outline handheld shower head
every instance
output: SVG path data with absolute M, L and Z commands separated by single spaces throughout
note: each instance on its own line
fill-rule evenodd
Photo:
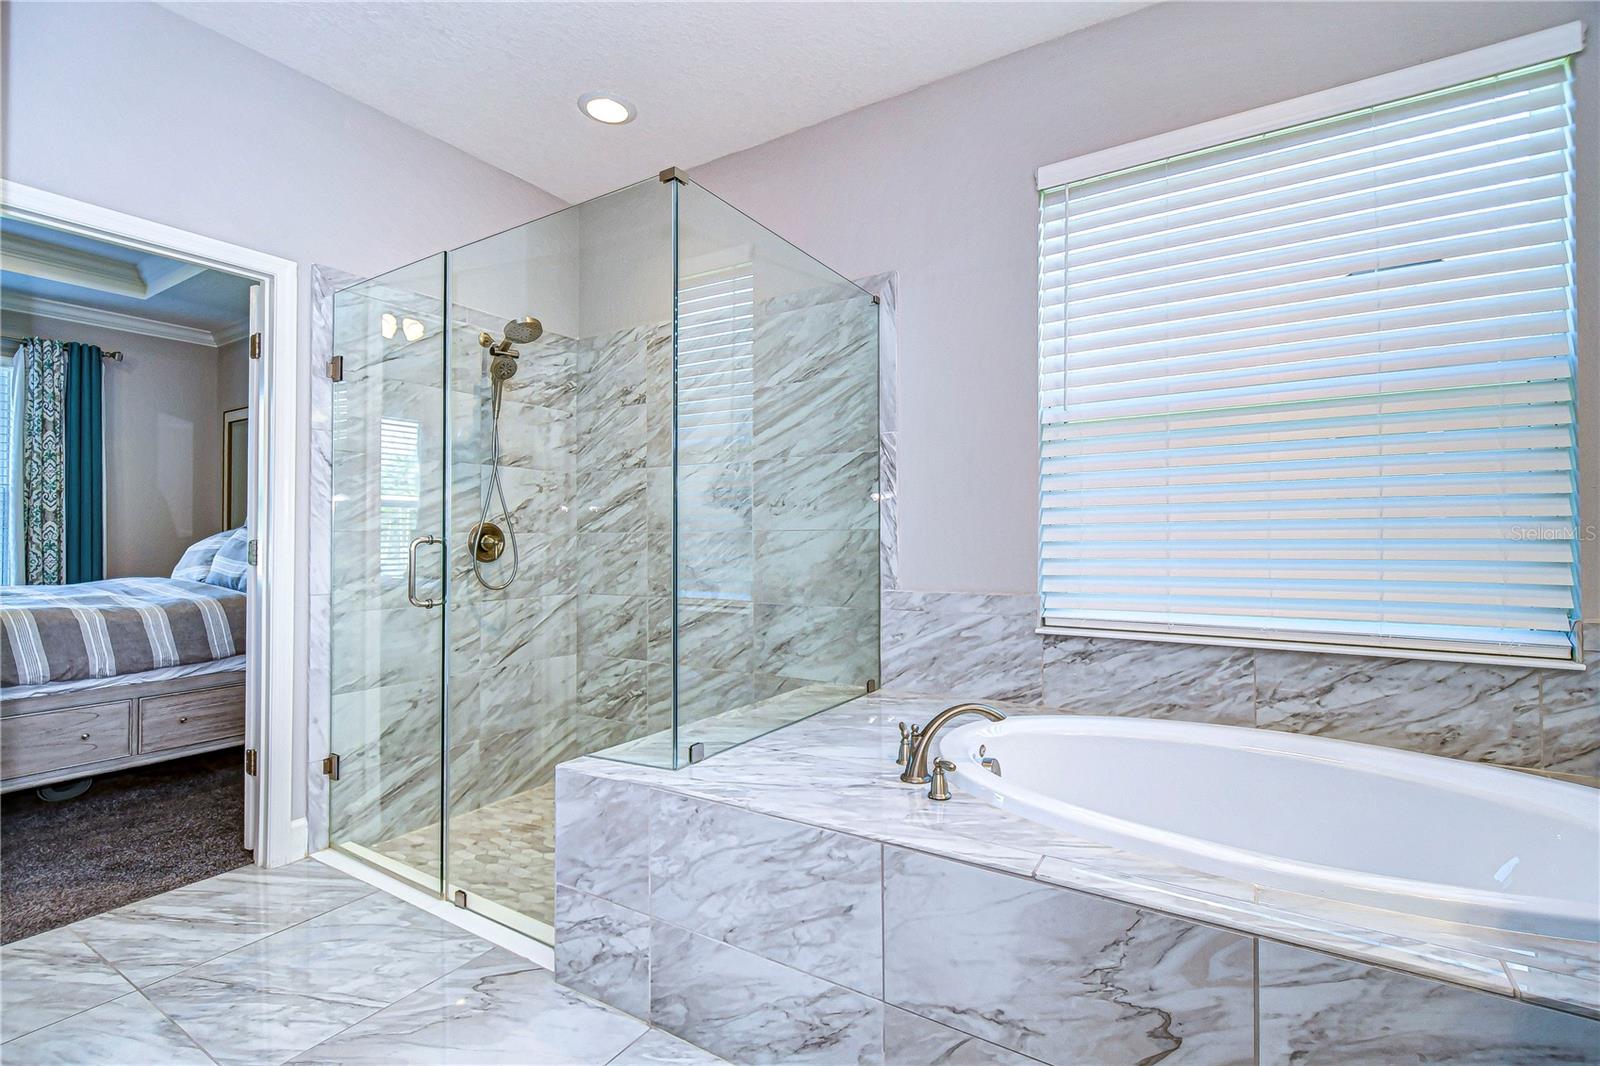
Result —
M 518 367 L 518 361 L 515 353 L 509 352 L 502 354 L 496 354 L 491 361 L 489 373 L 492 384 L 492 417 L 498 421 L 504 383 L 516 375 Z

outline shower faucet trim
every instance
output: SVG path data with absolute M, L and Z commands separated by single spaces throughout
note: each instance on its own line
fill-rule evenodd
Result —
M 517 374 L 518 360 L 516 346 L 533 342 L 543 335 L 543 327 L 539 320 L 530 316 L 508 321 L 498 342 L 488 331 L 480 331 L 478 343 L 490 353 L 489 377 L 492 387 L 490 418 L 491 448 L 488 477 L 478 518 L 467 535 L 473 575 L 481 585 L 492 591 L 502 591 L 516 579 L 520 564 L 520 551 L 500 475 L 500 440 L 499 425 L 504 384 Z M 503 582 L 496 584 L 484 576 L 482 564 L 498 560 L 508 545 L 511 551 L 511 569 Z M 497 497 L 499 504 L 498 520 L 492 520 L 490 509 Z

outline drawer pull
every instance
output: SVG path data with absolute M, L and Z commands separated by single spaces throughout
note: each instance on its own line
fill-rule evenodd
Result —
M 90 739 L 90 733 L 80 733 L 80 739 L 86 741 Z
M 186 724 L 189 720 L 189 716 L 181 716 L 177 719 L 179 724 Z

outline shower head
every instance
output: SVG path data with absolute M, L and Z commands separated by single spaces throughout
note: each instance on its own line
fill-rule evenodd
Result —
M 524 318 L 510 321 L 506 324 L 503 337 L 497 342 L 489 332 L 480 332 L 479 341 L 481 346 L 488 349 L 494 356 L 514 355 L 513 346 L 530 343 L 542 336 L 543 328 L 538 319 L 531 317 Z
M 543 334 L 543 327 L 538 319 L 531 317 L 526 317 L 510 321 L 505 325 L 504 334 L 505 340 L 517 345 L 530 343 L 538 339 Z

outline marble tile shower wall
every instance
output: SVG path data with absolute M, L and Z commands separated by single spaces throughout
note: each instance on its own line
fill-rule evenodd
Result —
M 1128 715 L 1258 727 L 1327 736 L 1464 759 L 1600 777 L 1600 673 L 1192 645 L 1082 637 L 1043 637 L 1035 633 L 1038 601 L 1032 596 L 889 591 L 884 594 L 883 631 L 884 684 L 905 691 L 948 692 L 1056 712 Z M 1589 660 L 1600 661 L 1600 625 L 1586 625 Z
M 566 768 L 558 772 L 556 979 L 735 1062 L 760 1063 L 1190 1063 L 1591 1062 L 1600 1023 L 1510 999 L 1263 940 L 1059 886 L 716 802 Z
M 517 375 L 506 383 L 500 419 L 500 483 L 518 540 L 517 577 L 505 590 L 488 590 L 474 578 L 466 533 L 477 520 L 489 482 L 492 424 L 487 354 L 476 341 L 481 327 L 497 332 L 502 323 L 457 306 L 449 353 L 451 595 L 447 606 L 451 812 L 469 811 L 527 789 L 550 770 L 537 756 L 561 744 L 554 728 L 563 718 L 550 709 L 571 707 L 577 683 L 576 641 L 575 518 L 570 505 L 578 464 L 576 413 L 578 341 L 552 334 L 521 348 Z M 483 569 L 488 580 L 503 581 L 511 574 L 507 555 Z M 498 514 L 498 496 L 490 506 Z
M 309 677 L 326 683 L 330 702 L 309 730 L 307 811 L 327 799 L 317 760 L 330 749 L 341 753 L 345 768 L 337 807 L 330 813 L 342 838 L 373 841 L 436 821 L 440 798 L 438 777 L 427 772 L 438 761 L 442 714 L 438 673 L 426 664 L 442 661 L 440 626 L 417 624 L 405 599 L 405 581 L 386 560 L 385 489 L 373 472 L 383 463 L 385 432 L 411 431 L 417 442 L 417 467 L 403 476 L 436 483 L 443 473 L 443 405 L 437 358 L 442 311 L 438 301 L 413 293 L 384 291 L 374 300 L 350 299 L 350 311 L 337 323 L 328 315 L 329 350 L 368 354 L 368 358 L 346 356 L 345 383 L 337 394 L 324 374 L 314 375 L 312 486 L 326 478 L 329 506 L 313 501 L 311 576 L 331 588 L 371 590 L 372 596 L 311 597 L 312 614 L 326 617 L 325 641 L 313 641 L 312 653 L 323 664 L 337 650 L 339 670 L 308 668 Z M 431 336 L 412 343 L 398 335 L 373 351 L 379 310 L 402 309 L 432 325 Z M 443 501 L 420 493 L 409 521 L 419 533 L 443 528 Z

